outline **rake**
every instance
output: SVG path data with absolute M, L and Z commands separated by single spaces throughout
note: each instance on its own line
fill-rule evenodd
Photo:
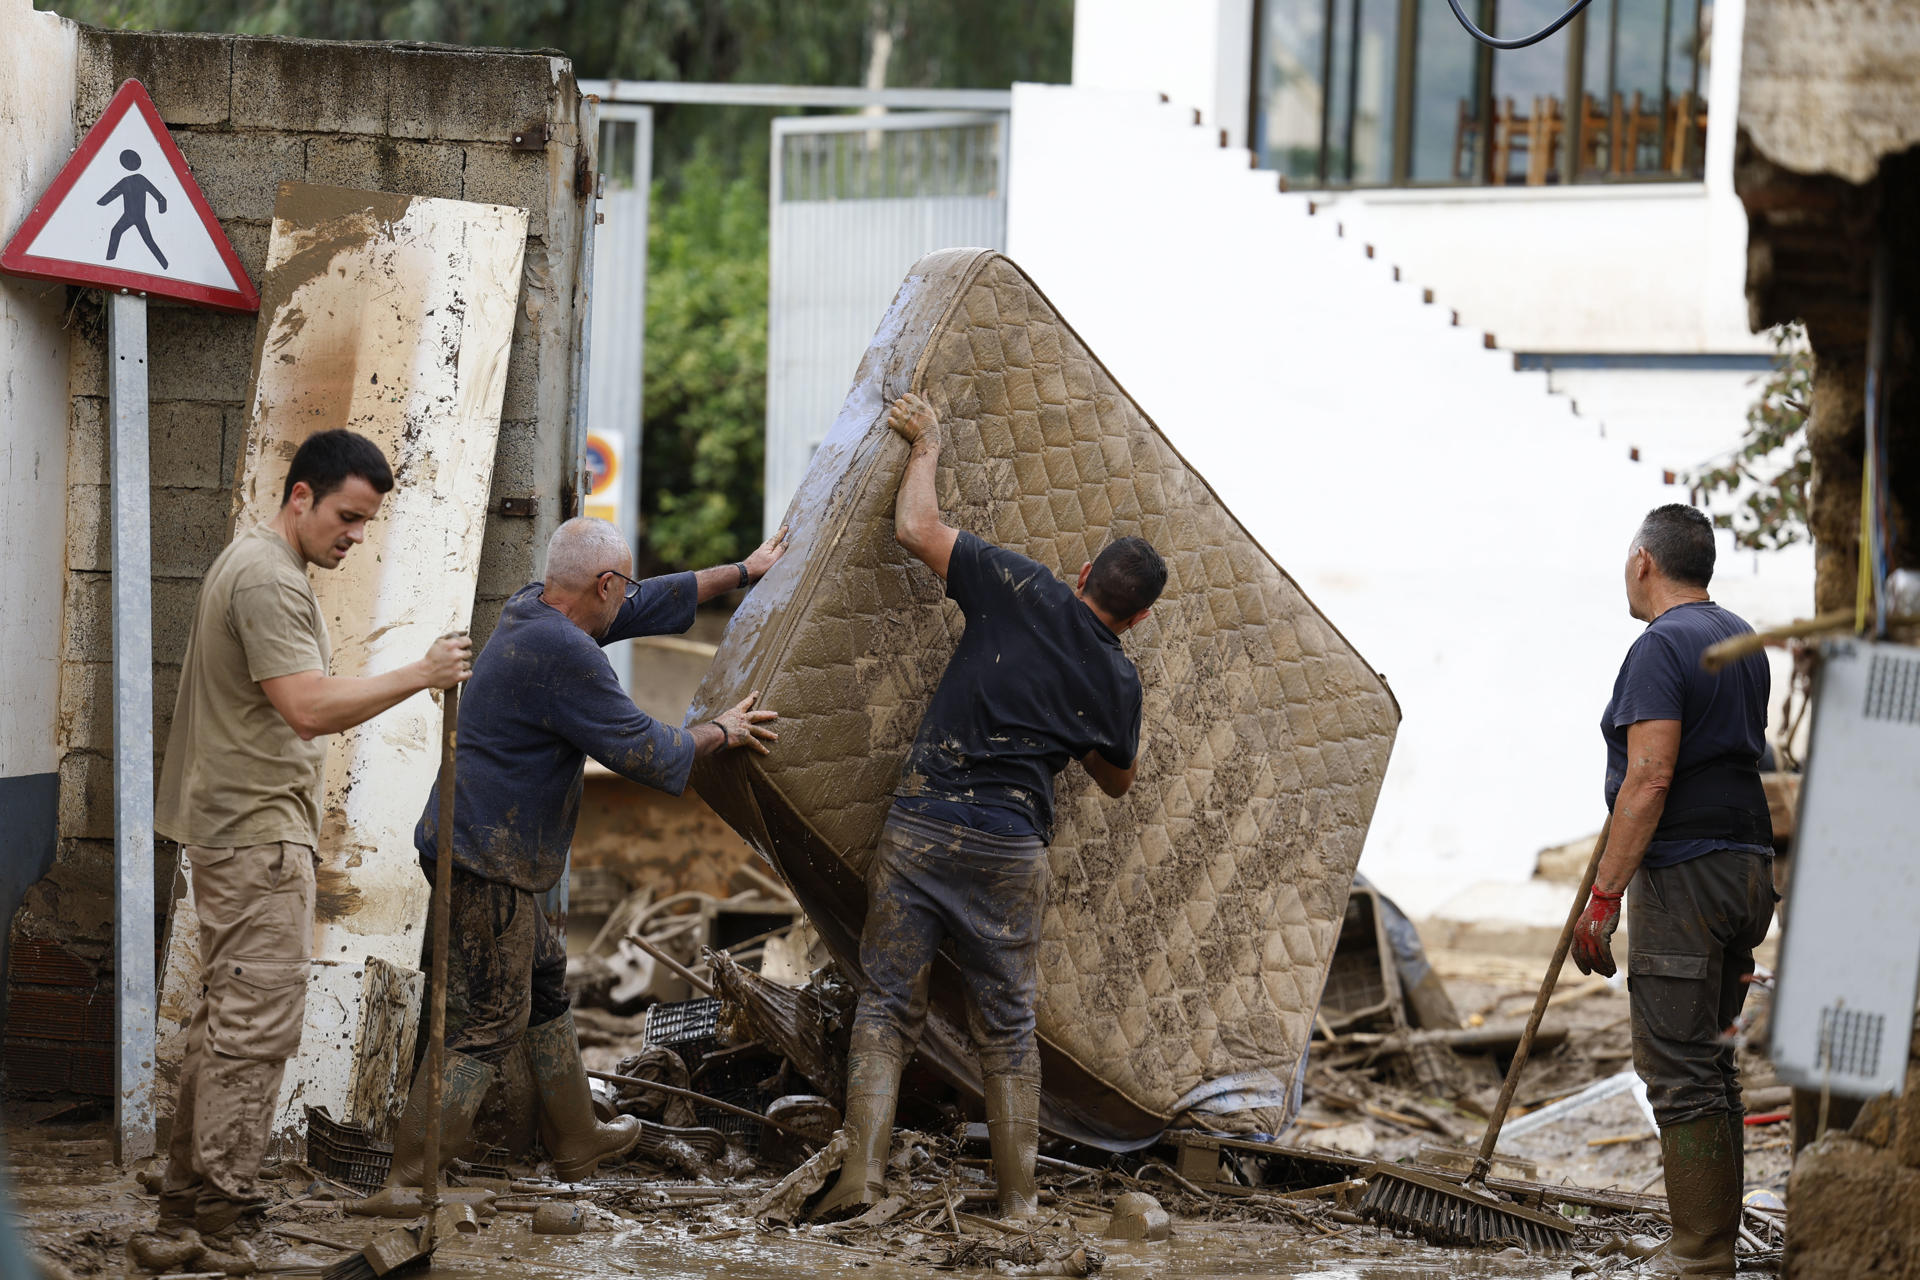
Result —
M 1608 841 L 1611 815 L 1600 833 L 1508 1071 L 1470 1172 L 1464 1178 L 1377 1162 L 1367 1171 L 1368 1186 L 1360 1205 L 1361 1216 L 1392 1229 L 1416 1234 L 1435 1244 L 1470 1246 L 1515 1243 L 1543 1253 L 1571 1250 L 1575 1237 L 1571 1225 L 1558 1214 L 1518 1205 L 1487 1188 L 1486 1182 L 1497 1142 L 1538 1029 L 1557 982 Z

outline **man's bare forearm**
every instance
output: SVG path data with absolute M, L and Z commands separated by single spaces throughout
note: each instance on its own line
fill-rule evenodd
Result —
M 912 446 L 908 463 L 903 473 L 896 500 L 896 532 L 904 545 L 913 546 L 909 538 L 924 540 L 943 521 L 937 495 L 936 477 L 940 446 L 937 439 L 927 438 Z
M 302 740 L 342 732 L 370 719 L 429 686 L 420 662 L 415 662 L 386 673 L 364 677 L 340 677 L 311 672 L 261 682 L 270 699 Z
M 1616 798 L 1607 846 L 1594 884 L 1609 894 L 1623 891 L 1639 869 L 1663 813 L 1669 785 L 1663 776 L 1631 768 Z
M 704 569 L 695 572 L 698 602 L 705 603 L 742 586 L 739 567 L 733 563 Z

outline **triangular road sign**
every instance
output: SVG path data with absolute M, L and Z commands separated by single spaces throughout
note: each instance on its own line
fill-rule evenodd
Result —
M 224 310 L 255 313 L 260 298 L 142 84 L 129 78 L 0 254 L 0 271 L 21 276 L 167 297 Z

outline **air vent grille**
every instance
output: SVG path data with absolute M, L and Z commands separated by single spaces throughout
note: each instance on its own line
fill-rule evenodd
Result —
M 1884 653 L 1877 653 L 1872 657 L 1867 685 L 1864 714 L 1866 718 L 1920 724 L 1920 661 Z
M 1873 1077 L 1878 1071 L 1885 1021 L 1884 1015 L 1849 1009 L 1839 1006 L 1828 1006 L 1822 1010 L 1820 1017 L 1820 1047 L 1819 1060 L 1830 1073 L 1843 1076 Z

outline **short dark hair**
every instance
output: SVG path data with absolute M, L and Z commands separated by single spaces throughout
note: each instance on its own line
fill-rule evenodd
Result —
M 378 494 L 385 494 L 394 487 L 394 476 L 387 460 L 377 445 L 367 438 L 344 428 L 319 431 L 306 439 L 294 455 L 283 490 L 283 506 L 290 501 L 295 484 L 303 482 L 309 486 L 316 503 L 341 487 L 350 476 L 362 477 Z
M 1147 541 L 1138 537 L 1123 537 L 1108 544 L 1095 558 L 1085 590 L 1106 614 L 1117 620 L 1128 619 L 1151 606 L 1159 597 L 1165 585 L 1167 572 L 1163 559 Z
M 1637 536 L 1638 545 L 1647 551 L 1662 574 L 1679 584 L 1706 589 L 1712 577 L 1716 556 L 1715 534 L 1711 520 L 1704 512 L 1685 504 L 1675 503 L 1655 508 L 1644 519 Z

